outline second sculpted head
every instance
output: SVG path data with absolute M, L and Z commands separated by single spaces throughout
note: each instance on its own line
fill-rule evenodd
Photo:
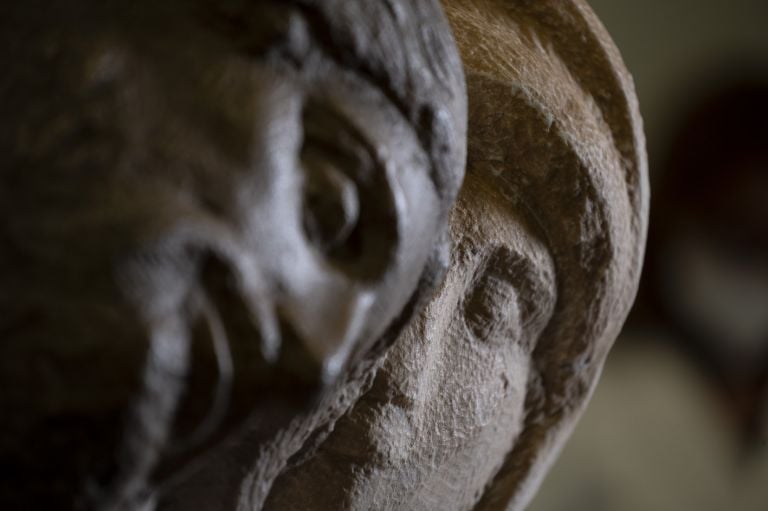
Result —
M 0 276 L 0 416 L 14 418 L 4 425 L 0 453 L 18 476 L 1 484 L 0 494 L 11 504 L 132 509 L 155 501 L 155 489 L 190 465 L 191 460 L 255 416 L 263 438 L 286 426 L 332 387 L 350 400 L 368 353 L 394 336 L 446 269 L 447 214 L 462 180 L 466 143 L 466 92 L 458 54 L 438 2 L 389 0 L 204 1 L 130 2 L 80 0 L 73 2 L 17 2 L 3 13 L 1 63 Z M 62 465 L 44 467 L 43 459 L 56 459 Z

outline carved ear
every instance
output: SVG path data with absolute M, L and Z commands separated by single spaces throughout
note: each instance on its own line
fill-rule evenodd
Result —
M 509 206 L 535 226 L 550 252 L 556 268 L 557 292 L 556 308 L 533 353 L 531 373 L 527 386 L 525 425 L 506 461 L 487 490 L 475 510 L 523 509 L 583 410 L 599 376 L 605 358 L 635 298 L 646 237 L 649 195 L 644 137 L 632 80 L 610 38 L 583 0 L 522 2 L 499 0 L 443 0 L 463 56 L 469 91 L 469 137 L 468 178 L 486 180 L 510 198 Z

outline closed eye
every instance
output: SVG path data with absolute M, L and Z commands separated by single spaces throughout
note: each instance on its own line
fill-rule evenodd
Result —
M 535 343 L 538 331 L 546 321 L 551 311 L 549 305 L 541 307 L 543 302 L 549 304 L 552 300 L 547 274 L 543 274 L 529 258 L 504 246 L 497 246 L 491 248 L 477 270 L 474 281 L 464 300 L 464 318 L 468 328 L 478 342 L 497 343 L 512 343 L 516 342 Z M 549 300 L 540 300 L 545 295 Z

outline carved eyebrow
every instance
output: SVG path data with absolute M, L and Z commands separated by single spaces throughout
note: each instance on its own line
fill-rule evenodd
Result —
M 387 168 L 386 156 L 379 151 L 366 130 L 361 125 L 361 120 L 354 118 L 342 109 L 310 97 L 305 104 L 303 115 L 303 122 L 305 135 L 312 134 L 321 147 L 328 152 L 338 156 L 349 155 L 349 152 L 340 151 L 338 133 L 348 136 L 353 145 L 364 149 L 364 153 L 369 161 L 367 167 L 370 171 L 380 171 Z M 392 108 L 391 112 L 402 122 L 407 134 L 413 138 L 415 144 L 424 160 L 420 160 L 428 179 L 436 193 L 440 197 L 444 187 L 440 175 L 436 172 L 436 168 L 429 149 L 419 134 L 419 128 L 393 104 L 389 96 L 384 95 L 381 99 Z M 366 76 L 359 77 L 366 86 L 381 92 L 380 87 L 369 81 Z

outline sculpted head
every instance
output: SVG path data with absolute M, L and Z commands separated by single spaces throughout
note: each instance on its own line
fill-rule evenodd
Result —
M 463 58 L 469 97 L 467 173 L 449 223 L 454 244 L 449 271 L 434 298 L 391 347 L 369 391 L 343 416 L 320 445 L 313 444 L 275 480 L 265 509 L 341 509 L 523 511 L 584 409 L 609 350 L 630 308 L 638 283 L 647 226 L 648 190 L 644 138 L 632 83 L 610 39 L 587 6 L 581 1 L 510 2 L 505 0 L 443 1 Z
M 447 215 L 463 176 L 466 114 L 464 79 L 450 32 L 436 1 L 352 0 L 109 2 L 82 0 L 74 2 L 18 2 L 3 11 L 2 28 L 0 215 L 0 414 L 7 418 L 0 451 L 18 479 L 4 479 L 2 493 L 24 502 L 77 502 L 81 507 L 135 505 L 158 473 L 173 474 L 198 447 L 257 410 L 263 420 L 283 425 L 388 336 L 397 331 L 444 271 Z
M 604 30 L 583 1 L 432 0 L 187 0 L 126 2 L 83 0 L 59 6 L 40 0 L 16 5 L 1 19 L 3 75 L 0 79 L 0 164 L 0 414 L 10 419 L 0 449 L 19 477 L 0 481 L 0 496 L 52 508 L 65 501 L 100 509 L 224 510 L 228 509 L 522 510 L 585 405 L 635 294 L 645 238 L 648 196 L 643 134 L 631 80 Z M 467 179 L 459 192 L 467 150 Z

